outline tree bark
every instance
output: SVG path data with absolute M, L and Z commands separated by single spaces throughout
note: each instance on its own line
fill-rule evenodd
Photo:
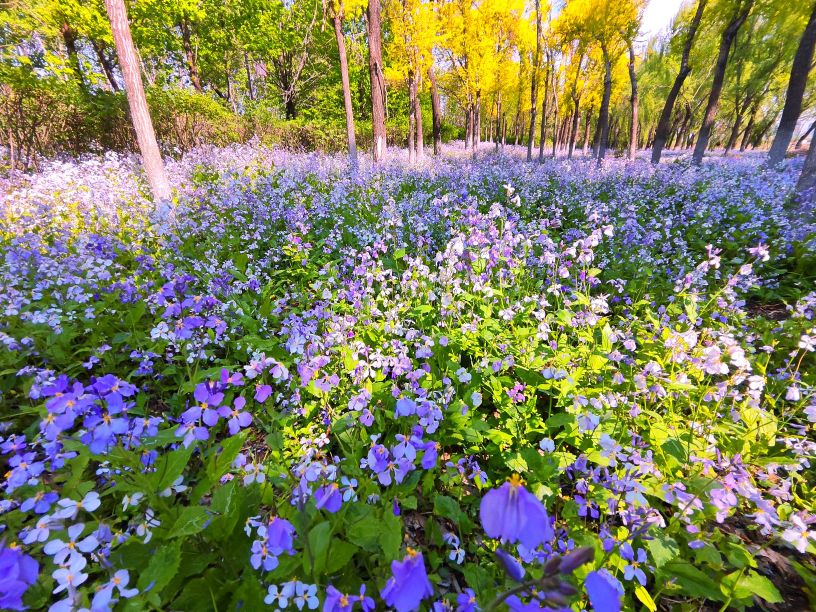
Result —
M 96 41 L 92 39 L 91 43 L 98 60 L 101 66 L 112 91 L 117 92 L 121 90 L 120 86 L 116 80 L 113 64 L 110 59 L 105 53 L 106 48 L 104 44 Z
M 572 125 L 569 134 L 568 159 L 572 158 L 576 141 L 578 131 L 580 116 L 580 99 L 575 99 L 575 109 L 572 116 Z
M 816 2 L 814 4 L 809 20 L 800 40 L 792 65 L 786 96 L 785 104 L 777 131 L 769 152 L 769 165 L 775 165 L 783 160 L 794 133 L 802 108 L 802 102 L 816 46 Z
M 547 54 L 547 61 L 544 79 L 544 94 L 542 104 L 540 134 L 538 161 L 543 163 L 544 155 L 548 108 L 548 101 L 550 93 L 549 72 L 550 67 L 549 58 L 549 54 Z
M 692 158 L 694 164 L 698 165 L 702 163 L 703 157 L 707 148 L 714 123 L 724 82 L 725 74 L 731 47 L 739 30 L 747 18 L 753 6 L 755 0 L 740 0 L 730 22 L 723 32 L 721 39 L 718 56 L 714 69 L 712 85 L 705 111 L 702 125 L 699 131 Z
M 816 146 L 811 146 L 805 161 L 796 189 L 798 195 L 801 201 L 812 204 L 816 203 Z
M 199 93 L 203 91 L 194 50 L 192 45 L 190 27 L 187 18 L 184 17 L 179 20 L 179 26 L 182 36 L 182 42 L 188 67 L 191 83 L 195 90 Z
M 532 153 L 534 144 L 535 136 L 537 114 L 538 92 L 538 73 L 540 66 L 542 24 L 540 6 L 540 0 L 535 0 L 536 30 L 536 41 L 532 71 L 531 84 L 531 110 L 528 134 L 527 151 L 527 162 L 532 161 Z
M 437 156 L 441 154 L 441 110 L 440 99 L 433 64 L 429 69 L 429 80 L 431 88 L 432 123 L 433 145 L 434 155 Z
M 124 0 L 105 0 L 106 10 L 108 14 L 127 96 L 132 120 L 148 181 L 155 201 L 161 202 L 171 199 L 171 190 L 155 135 L 146 100 L 136 50 L 132 40 Z
M 600 112 L 598 127 L 599 142 L 597 160 L 600 165 L 606 154 L 609 136 L 609 109 L 611 96 L 612 78 L 612 65 L 606 43 L 601 45 L 604 63 L 604 88 Z
M 582 148 L 582 153 L 584 156 L 586 155 L 588 146 L 589 146 L 590 134 L 591 117 L 593 109 L 591 108 L 587 110 L 585 117 L 584 134 Z
M 70 66 L 76 77 L 83 92 L 87 90 L 87 83 L 84 75 L 82 71 L 76 44 L 77 38 L 75 31 L 66 21 L 61 27 L 61 32 L 68 56 Z
M 416 161 L 416 117 L 414 113 L 415 105 L 415 86 L 414 81 L 415 79 L 413 70 L 409 70 L 407 80 L 409 98 L 408 137 L 408 156 L 409 164 Z
M 503 116 L 502 111 L 502 104 L 501 91 L 499 91 L 497 97 L 497 113 L 498 131 L 496 140 L 495 145 L 496 150 L 498 150 L 500 142 L 502 139 L 502 120 Z
M 670 133 L 672 111 L 683 85 L 691 70 L 689 63 L 690 52 L 700 24 L 704 10 L 708 0 L 698 0 L 696 11 L 687 34 L 681 59 L 680 69 L 669 93 L 661 113 L 652 143 L 652 164 L 659 164 L 662 152 Z
M 816 128 L 816 120 L 810 126 L 806 132 L 797 140 L 795 147 L 797 149 L 801 148 L 805 140 Z M 747 140 L 747 134 L 746 137 Z
M 350 84 L 344 34 L 342 28 L 342 15 L 336 12 L 333 16 L 333 22 L 336 39 L 338 46 L 342 87 L 343 92 L 348 144 L 350 168 L 352 172 L 356 171 L 358 165 L 356 140 Z
M 424 158 L 424 133 L 422 117 L 422 112 L 419 85 L 419 75 L 415 75 L 414 82 L 414 104 L 413 113 L 415 117 L 415 144 L 416 160 L 419 161 Z
M 380 6 L 379 0 L 368 0 L 367 9 L 367 20 L 369 51 L 369 66 L 371 85 L 373 147 L 372 154 L 375 164 L 385 159 L 386 151 L 385 106 L 385 84 L 382 60 L 382 44 Z
M 559 111 L 558 98 L 558 77 L 556 68 L 554 63 L 552 73 L 553 84 L 552 88 L 553 94 L 553 126 L 552 157 L 556 159 L 558 144 L 557 139 L 559 125 L 558 124 Z
M 638 138 L 638 104 L 639 102 L 637 77 L 635 67 L 635 59 L 636 59 L 633 42 L 630 38 L 627 42 L 629 55 L 629 62 L 628 66 L 631 85 L 631 94 L 630 98 L 631 112 L 631 118 L 630 135 L 628 157 L 631 160 L 635 158 L 637 150 Z
M 477 89 L 476 97 L 476 101 L 474 109 L 474 124 L 472 146 L 473 144 L 473 157 L 475 159 L 481 140 L 481 91 Z

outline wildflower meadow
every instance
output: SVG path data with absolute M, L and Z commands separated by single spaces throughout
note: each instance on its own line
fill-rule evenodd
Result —
M 0 206 L 0 542 L 0 609 L 69 610 L 399 610 L 808 610 L 816 603 L 816 249 L 813 211 L 791 198 L 803 161 L 768 167 L 756 156 L 649 165 L 645 160 L 592 162 L 558 159 L 530 165 L 514 154 L 448 155 L 414 166 L 399 157 L 349 173 L 344 159 L 237 145 L 200 148 L 166 166 L 175 193 L 170 214 L 158 215 L 134 158 L 112 154 L 46 163 L 37 174 L 7 174 Z

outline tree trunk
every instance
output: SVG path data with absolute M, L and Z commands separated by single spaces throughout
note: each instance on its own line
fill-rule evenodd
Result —
M 630 98 L 631 112 L 631 124 L 630 129 L 628 158 L 631 160 L 635 158 L 637 150 L 638 138 L 638 90 L 637 77 L 635 69 L 635 55 L 634 46 L 631 39 L 627 41 L 629 54 L 629 73 L 631 85 L 631 94 Z
M 544 94 L 542 102 L 539 149 L 538 160 L 539 162 L 543 162 L 545 145 L 548 108 L 548 101 L 550 93 L 549 89 L 549 54 L 547 54 L 547 61 L 544 79 Z
M 132 120 L 147 177 L 155 201 L 162 202 L 170 199 L 171 191 L 151 120 L 142 83 L 138 58 L 131 36 L 124 0 L 104 0 L 111 26 L 129 105 Z
M 501 92 L 499 91 L 497 98 L 497 118 L 498 126 L 497 137 L 495 142 L 495 146 L 496 150 L 498 150 L 500 142 L 502 139 L 502 105 Z
M 697 33 L 704 10 L 708 0 L 698 0 L 696 11 L 687 34 L 682 55 L 680 69 L 668 95 L 660 116 L 653 140 L 652 149 L 652 164 L 658 164 L 670 132 L 672 114 L 674 105 L 679 95 L 683 85 L 691 70 L 689 63 L 689 58 L 692 46 Z
M 481 141 L 481 91 L 477 89 L 476 102 L 474 109 L 474 121 L 473 138 L 472 142 L 473 146 L 473 155 L 475 160 L 478 147 Z
M 535 0 L 536 30 L 536 41 L 532 71 L 531 82 L 531 110 L 528 134 L 527 151 L 527 162 L 532 161 L 532 154 L 534 143 L 536 126 L 538 94 L 538 73 L 540 66 L 542 24 L 540 6 L 540 0 Z
M 810 126 L 806 132 L 797 140 L 795 147 L 797 150 L 802 147 L 805 140 L 816 128 L 816 120 Z M 747 139 L 747 134 L 746 137 Z
M 777 132 L 769 152 L 769 165 L 775 165 L 784 159 L 801 113 L 803 98 L 816 46 L 816 3 L 814 3 L 809 20 L 800 40 L 792 65 L 785 103 Z
M 112 91 L 117 92 L 121 90 L 120 86 L 116 80 L 113 64 L 110 59 L 105 53 L 105 45 L 92 39 L 91 43 L 98 60 L 101 66 Z
M 568 159 L 572 158 L 576 141 L 578 131 L 580 115 L 580 99 L 575 99 L 575 109 L 572 116 L 572 125 L 569 134 L 568 155 Z
M 473 128 L 473 113 L 472 111 L 473 103 L 469 100 L 465 110 L 465 151 L 469 150 L 471 147 L 471 143 Z
M 409 102 L 408 125 L 408 156 L 409 164 L 416 161 L 416 124 L 414 111 L 415 107 L 415 86 L 414 81 L 415 79 L 413 70 L 409 70 L 407 80 Z
M 600 165 L 606 154 L 609 136 L 609 108 L 611 96 L 612 78 L 612 65 L 607 46 L 601 45 L 604 63 L 605 74 L 604 75 L 604 88 L 598 126 L 598 135 L 599 139 L 598 154 L 597 160 Z
M 591 116 L 594 109 L 591 108 L 587 110 L 585 117 L 584 134 L 582 148 L 582 153 L 585 157 L 589 145 L 590 135 Z
M 179 26 L 181 31 L 183 48 L 188 66 L 189 74 L 192 85 L 197 92 L 202 92 L 203 90 L 199 74 L 195 53 L 192 45 L 190 27 L 185 16 L 179 22 Z
M 723 86 L 726 68 L 731 47 L 739 30 L 747 18 L 753 6 L 755 0 L 740 0 L 730 22 L 722 34 L 717 61 L 714 69 L 712 85 L 706 108 L 702 125 L 699 131 L 692 158 L 694 164 L 698 165 L 702 163 L 702 160 L 707 148 L 714 123 Z
M 441 154 L 441 111 L 440 100 L 433 64 L 429 69 L 429 80 L 431 88 L 432 124 L 434 155 L 437 156 Z
M 811 146 L 805 161 L 796 189 L 798 195 L 801 201 L 812 204 L 816 203 L 816 146 Z
M 248 54 L 244 53 L 244 63 L 246 74 L 247 80 L 247 84 L 248 96 L 250 101 L 254 101 L 255 97 L 254 92 L 252 76 Z
M 343 93 L 349 155 L 349 162 L 351 171 L 355 172 L 358 166 L 357 152 L 352 100 L 344 34 L 342 28 L 342 15 L 336 12 L 333 16 L 333 22 L 336 39 L 338 46 L 342 87 Z
M 558 145 L 557 138 L 559 125 L 558 124 L 559 113 L 558 96 L 558 77 L 556 68 L 554 63 L 553 68 L 553 85 L 552 89 L 553 93 L 553 132 L 552 153 L 552 157 L 556 158 Z
M 724 156 L 727 156 L 731 150 L 735 148 L 741 129 L 744 116 L 744 106 L 736 112 L 736 116 L 724 151 Z
M 382 60 L 382 48 L 380 5 L 378 0 L 368 0 L 367 9 L 367 19 L 369 51 L 369 67 L 371 83 L 373 151 L 373 159 L 375 163 L 383 161 L 386 151 L 385 104 L 385 84 Z
M 415 125 L 416 133 L 415 140 L 416 158 L 418 162 L 424 158 L 424 133 L 422 117 L 421 99 L 419 89 L 419 75 L 416 75 L 414 79 L 414 107 L 413 111 L 415 118 Z
M 61 32 L 68 56 L 69 64 L 77 79 L 82 90 L 87 92 L 87 84 L 83 73 L 81 67 L 76 43 L 77 39 L 76 34 L 72 27 L 66 22 L 61 25 Z

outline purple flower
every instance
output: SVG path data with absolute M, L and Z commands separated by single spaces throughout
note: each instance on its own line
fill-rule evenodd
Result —
M 479 609 L 475 594 L 475 593 L 471 588 L 466 588 L 463 592 L 459 593 L 456 600 L 456 612 L 475 612 Z
M 36 582 L 39 571 L 39 564 L 31 557 L 14 547 L 7 547 L 0 542 L 0 609 L 7 610 L 24 610 L 22 596 L 32 584 Z
M 525 489 L 520 478 L 515 473 L 509 481 L 504 483 L 501 487 L 492 489 L 485 495 L 480 504 L 480 519 L 486 534 L 492 538 L 499 538 L 509 543 L 521 542 L 526 548 L 533 549 L 543 543 L 552 540 L 554 534 L 547 512 L 541 501 Z
M 314 495 L 317 509 L 324 509 L 331 513 L 335 513 L 342 507 L 343 497 L 340 492 L 338 483 L 330 483 L 317 489 Z
M 619 581 L 615 578 L 605 569 L 591 572 L 586 577 L 584 586 L 594 609 L 599 612 L 619 612 L 621 609 L 621 599 L 624 592 L 623 588 Z
M 423 556 L 420 552 L 408 548 L 408 554 L 402 562 L 393 561 L 391 565 L 392 575 L 380 593 L 386 604 L 400 612 L 408 612 L 418 609 L 421 601 L 433 595 L 433 588 L 427 577 Z
M 199 383 L 196 387 L 194 393 L 194 397 L 199 404 L 198 406 L 202 412 L 202 419 L 206 425 L 213 426 L 218 420 L 218 415 L 217 411 L 224 397 L 223 393 L 217 391 L 214 383 Z
M 254 397 L 255 401 L 260 403 L 264 403 L 269 397 L 272 393 L 273 389 L 270 385 L 257 383 L 255 386 L 255 393 Z
M 332 585 L 328 585 L 326 592 L 326 596 L 324 600 L 323 612 L 349 612 L 352 608 L 354 603 L 353 598 L 341 592 Z
M 647 555 L 644 549 L 640 548 L 635 551 L 629 543 L 626 542 L 621 545 L 620 552 L 622 558 L 630 563 L 624 567 L 624 576 L 625 580 L 630 581 L 634 578 L 642 585 L 646 585 L 646 575 L 640 567 L 641 564 L 646 563 L 647 559 Z
M 521 582 L 525 576 L 526 572 L 521 563 L 514 557 L 502 549 L 498 548 L 494 551 L 496 556 L 503 566 L 508 575 L 516 582 Z
M 240 396 L 234 399 L 232 410 L 227 406 L 221 406 L 217 411 L 220 416 L 228 419 L 228 428 L 231 436 L 238 433 L 240 429 L 248 427 L 252 422 L 252 416 L 248 412 L 242 411 L 247 401 Z
M 67 531 L 69 541 L 67 542 L 57 539 L 49 541 L 44 547 L 43 551 L 49 555 L 54 555 L 54 564 L 62 565 L 68 557 L 68 564 L 72 564 L 74 559 L 81 556 L 78 551 L 86 553 L 91 552 L 97 548 L 99 543 L 96 537 L 92 534 L 80 541 L 77 541 L 85 526 L 82 522 L 69 527 Z
M 129 572 L 126 570 L 118 570 L 109 582 L 101 587 L 94 596 L 92 602 L 92 610 L 107 610 L 114 600 L 113 599 L 114 590 L 118 590 L 119 595 L 124 598 L 132 598 L 140 592 L 135 588 L 128 589 L 127 586 L 129 582 Z

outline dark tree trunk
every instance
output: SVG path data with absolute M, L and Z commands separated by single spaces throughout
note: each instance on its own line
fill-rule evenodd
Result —
M 692 158 L 694 164 L 701 164 L 708 145 L 715 119 L 723 86 L 730 50 L 739 30 L 747 18 L 753 6 L 755 0 L 740 0 L 730 22 L 723 32 L 721 39 L 718 56 L 714 69 L 712 85 L 705 111 L 702 125 L 698 134 Z
M 568 159 L 572 158 L 577 137 L 580 117 L 580 98 L 574 99 L 575 107 L 572 117 L 572 125 L 569 134 L 568 155 Z
M 558 122 L 559 114 L 557 82 L 557 72 L 554 65 L 553 68 L 553 126 L 552 157 L 555 158 L 557 154 L 558 140 L 558 131 L 559 126 Z
M 542 162 L 544 158 L 548 109 L 548 102 L 550 93 L 549 80 L 549 71 L 550 67 L 549 58 L 548 54 L 544 80 L 544 95 L 542 103 L 540 134 L 538 161 Z
M 637 150 L 638 138 L 638 90 L 637 77 L 635 69 L 635 55 L 634 46 L 632 40 L 627 40 L 629 56 L 629 62 L 628 66 L 631 85 L 631 94 L 630 98 L 631 112 L 631 120 L 629 142 L 628 158 L 631 160 L 635 158 Z
M 802 147 L 805 140 L 816 128 L 816 120 L 810 126 L 806 132 L 797 140 L 795 147 L 797 150 Z
M 105 45 L 92 39 L 91 43 L 98 60 L 101 66 L 112 91 L 117 92 L 121 90 L 120 86 L 116 80 L 113 63 L 106 53 L 105 54 L 106 49 Z
M 431 88 L 432 124 L 434 155 L 439 156 L 441 153 L 441 112 L 440 99 L 433 65 L 429 69 L 429 80 Z
M 697 33 L 704 10 L 708 0 L 698 0 L 696 11 L 687 34 L 681 59 L 680 69 L 669 93 L 661 113 L 652 143 L 652 164 L 659 164 L 664 146 L 668 140 L 671 124 L 671 118 L 674 105 L 679 95 L 683 85 L 691 70 L 689 63 L 689 58 L 692 46 Z
M 814 3 L 809 20 L 800 40 L 792 65 L 785 103 L 777 132 L 769 152 L 769 164 L 775 165 L 782 161 L 792 138 L 801 112 L 803 98 L 816 46 L 816 3 Z
M 536 30 L 536 42 L 532 72 L 531 85 L 531 110 L 528 134 L 527 151 L 527 162 L 532 161 L 532 154 L 534 145 L 537 114 L 538 92 L 538 73 L 540 66 L 542 24 L 540 6 L 540 0 L 535 0 Z
M 419 75 L 416 75 L 414 79 L 414 95 L 413 93 L 414 103 L 413 112 L 415 119 L 415 127 L 416 131 L 415 140 L 416 159 L 419 161 L 423 159 L 424 155 L 424 133 L 422 117 L 421 100 L 419 90 Z
M 611 96 L 612 80 L 612 65 L 607 46 L 603 43 L 602 48 L 605 72 L 604 75 L 604 88 L 600 112 L 598 127 L 598 155 L 597 159 L 599 164 L 602 162 L 606 154 L 609 136 L 609 108 Z
M 247 84 L 248 96 L 250 101 L 254 101 L 255 97 L 253 85 L 252 73 L 251 72 L 250 63 L 248 55 L 244 52 L 244 63 L 246 74 L 247 80 Z
M 408 123 L 408 159 L 410 164 L 416 161 L 416 117 L 414 113 L 416 89 L 415 88 L 415 78 L 413 70 L 409 70 L 407 80 L 409 104 Z
M 66 49 L 70 65 L 79 83 L 80 87 L 83 91 L 87 91 L 87 84 L 81 68 L 77 47 L 77 37 L 75 32 L 68 22 L 62 24 L 61 28 L 61 32 Z
M 132 120 L 147 177 L 154 199 L 158 202 L 170 200 L 171 191 L 155 135 L 147 104 L 141 77 L 139 61 L 131 36 L 124 0 L 104 0 L 109 18 L 129 105 Z
M 592 108 L 587 110 L 585 117 L 584 134 L 583 138 L 582 153 L 584 156 L 586 155 L 590 140 L 591 131 L 590 127 L 591 123 L 591 118 L 593 110 Z
M 185 16 L 179 21 L 179 25 L 182 36 L 182 43 L 188 67 L 191 84 L 197 92 L 202 92 L 203 88 L 201 82 L 197 64 L 197 59 L 192 45 L 191 36 L 190 25 Z
M 350 84 L 344 34 L 342 28 L 342 15 L 337 13 L 333 15 L 333 23 L 339 55 L 342 88 L 343 93 L 350 166 L 352 172 L 356 171 L 358 165 L 356 139 Z
M 806 202 L 812 204 L 816 203 L 816 146 L 811 146 L 807 156 L 797 185 L 796 190 L 802 202 Z
M 380 5 L 379 0 L 368 0 L 367 9 L 367 18 L 369 53 L 369 67 L 371 83 L 373 150 L 373 159 L 375 163 L 383 160 L 386 152 L 385 105 L 385 83 L 383 71 Z
M 502 105 L 501 92 L 499 91 L 497 98 L 497 117 L 498 127 L 497 138 L 495 143 L 496 147 L 496 150 L 498 150 L 500 141 L 502 140 L 502 121 L 503 117 L 502 112 Z

